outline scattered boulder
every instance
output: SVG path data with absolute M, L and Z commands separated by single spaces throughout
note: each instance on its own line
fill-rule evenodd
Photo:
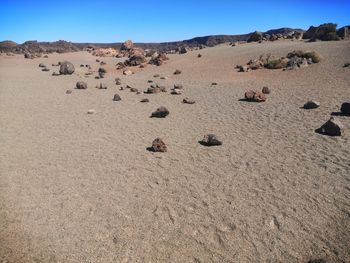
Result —
M 342 114 L 350 116 L 350 102 L 344 102 L 343 104 L 342 102 L 341 108 L 341 112 Z
M 317 128 L 316 132 L 327 135 L 332 136 L 341 136 L 343 132 L 343 126 L 340 121 L 336 119 L 333 117 L 332 116 L 329 120 L 318 129 Z
M 107 72 L 108 71 L 104 68 L 99 68 L 98 71 L 99 73 L 106 74 Z
M 180 54 L 184 54 L 188 52 L 188 48 L 186 46 L 182 46 L 177 48 L 177 52 Z
M 157 107 L 156 111 L 152 112 L 151 117 L 162 118 L 164 118 L 169 115 L 169 110 L 165 107 L 162 106 L 158 108 Z
M 76 88 L 79 89 L 87 89 L 87 83 L 82 81 L 80 81 L 76 83 Z
M 199 58 L 203 57 L 202 56 L 200 53 L 196 56 Z
M 136 66 L 140 65 L 145 62 L 146 62 L 146 57 L 145 57 L 143 49 L 139 48 L 134 48 L 130 50 L 129 57 L 124 63 L 127 66 Z
M 306 109 L 315 109 L 319 107 L 320 105 L 320 103 L 316 101 L 310 100 L 311 101 L 307 101 L 304 105 L 303 108 Z
M 247 101 L 258 102 L 262 102 L 266 101 L 266 97 L 262 92 L 250 90 L 245 93 L 245 98 Z
M 115 94 L 113 98 L 113 101 L 120 101 L 121 99 L 121 97 L 117 94 Z
M 212 86 L 216 86 L 218 84 L 216 82 L 212 82 L 211 84 Z
M 116 85 L 121 85 L 121 79 L 119 78 L 115 78 L 115 81 Z
M 156 138 L 152 143 L 152 145 L 151 150 L 155 152 L 165 152 L 167 151 L 167 147 L 164 142 L 160 138 Z
M 60 74 L 56 72 L 54 72 L 53 71 L 52 76 L 60 76 Z
M 50 71 L 50 69 L 46 67 L 42 68 L 42 71 L 46 71 L 44 72 Z
M 350 67 L 350 63 L 346 63 L 342 66 L 345 68 L 346 67 Z
M 47 66 L 43 63 L 41 63 L 40 62 L 39 67 L 46 68 Z
M 120 49 L 122 51 L 130 51 L 133 47 L 134 46 L 132 41 L 130 40 L 125 41 L 121 46 Z
M 65 61 L 63 62 L 61 62 L 60 67 L 60 71 L 59 69 L 60 74 L 65 75 L 71 75 L 75 70 L 74 66 L 71 62 Z
M 148 98 L 144 98 L 139 101 L 143 103 L 149 102 L 149 99 Z
M 152 56 L 151 61 L 150 59 L 149 64 L 153 64 L 154 65 L 159 66 L 163 64 L 164 64 L 165 61 L 169 59 L 166 55 L 165 53 L 160 53 L 155 56 Z
M 176 71 L 175 69 L 174 75 L 177 75 L 182 73 L 182 71 L 177 69 Z
M 186 98 L 183 99 L 183 103 L 188 104 L 194 104 L 195 102 L 195 100 L 191 99 L 190 99 L 186 97 Z
M 159 74 L 157 74 L 153 75 L 154 78 L 158 78 L 159 76 Z
M 270 88 L 266 86 L 265 85 L 262 89 L 262 93 L 266 94 L 270 94 L 271 92 Z
M 136 88 L 130 87 L 130 92 L 138 92 L 138 89 Z
M 24 56 L 25 59 L 34 59 L 35 57 L 35 55 L 29 53 L 25 53 Z
M 208 135 L 204 135 L 204 138 L 200 141 L 200 145 L 201 144 L 205 146 L 217 146 L 222 145 L 222 141 L 220 141 L 216 135 L 212 134 L 206 134 Z

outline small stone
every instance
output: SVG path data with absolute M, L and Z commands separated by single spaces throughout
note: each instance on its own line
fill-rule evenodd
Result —
M 89 114 L 93 114 L 97 112 L 93 109 L 89 109 L 91 110 L 88 110 L 87 114 L 88 113 Z
M 67 89 L 66 94 L 71 94 L 72 92 L 72 90 L 68 90 Z
M 127 75 L 131 75 L 134 73 L 130 70 L 125 70 L 124 69 L 123 74 L 129 76 Z
M 76 83 L 76 88 L 79 89 L 87 89 L 87 83 L 82 81 L 80 81 Z
M 176 71 L 175 69 L 174 75 L 178 75 L 182 73 L 182 71 L 177 69 Z
M 46 68 L 46 65 L 44 63 L 40 63 L 39 66 L 39 67 Z
M 130 90 L 130 92 L 136 92 L 137 94 L 138 90 L 139 89 L 133 88 L 131 87 Z
M 60 76 L 60 74 L 56 72 L 54 72 L 53 71 L 52 76 Z
M 312 101 L 308 101 L 304 104 L 303 108 L 306 109 L 315 109 L 319 107 L 320 105 L 320 103 L 316 101 L 310 100 Z
M 171 92 L 172 95 L 181 95 L 182 94 L 180 89 L 173 89 Z
M 119 78 L 115 78 L 115 81 L 116 85 L 121 85 L 121 79 Z
M 209 134 L 205 135 L 203 139 L 199 142 L 203 145 L 208 146 L 215 146 L 222 145 L 222 141 L 220 141 L 216 135 L 212 134 Z
M 183 99 L 183 103 L 188 104 L 194 104 L 195 102 L 195 101 L 186 97 L 186 98 Z
M 143 100 L 142 98 L 140 102 L 145 103 L 145 102 L 149 102 L 149 99 L 147 98 L 143 98 Z
M 158 78 L 159 76 L 159 74 L 157 74 L 153 75 L 154 78 Z
M 46 72 L 51 70 L 49 69 L 45 67 L 46 68 L 44 68 L 41 70 Z
M 350 116 L 350 102 L 344 102 L 343 104 L 342 102 L 341 108 L 341 112 L 342 114 Z
M 166 108 L 162 106 L 157 109 L 157 110 L 152 113 L 151 117 L 162 118 L 164 118 L 169 115 L 169 110 Z
M 165 152 L 167 151 L 167 147 L 163 141 L 159 138 L 156 138 L 152 143 L 152 145 L 151 150 L 155 152 Z
M 183 85 L 181 84 L 174 84 L 174 89 L 183 89 Z
M 341 136 L 343 131 L 343 126 L 340 121 L 336 119 L 333 117 L 332 116 L 329 120 L 318 129 L 316 131 L 322 134 L 328 135 L 331 136 Z
M 121 99 L 121 97 L 117 94 L 115 94 L 113 98 L 113 101 L 120 101 Z
M 198 54 L 197 57 L 200 58 L 203 56 L 200 54 Z
M 262 89 L 262 93 L 266 94 L 270 94 L 271 92 L 270 88 L 266 86 L 265 85 Z
M 218 84 L 215 82 L 214 81 L 211 85 L 215 86 L 216 85 Z
M 60 68 L 59 72 L 64 75 L 71 75 L 75 70 L 74 66 L 71 62 L 65 61 L 64 62 L 60 62 Z

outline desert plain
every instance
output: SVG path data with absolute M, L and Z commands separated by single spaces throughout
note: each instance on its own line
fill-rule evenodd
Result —
M 312 42 L 282 40 L 277 42 L 249 43 L 233 47 L 225 44 L 181 54 L 170 54 L 167 62 L 161 66 L 148 65 L 144 68 L 136 68 L 134 75 L 124 76 L 114 65 L 124 58 L 103 58 L 107 72 L 104 79 L 85 78 L 86 68 L 79 64 L 88 64 L 96 71 L 100 66 L 89 52 L 50 54 L 48 58 L 24 59 L 22 55 L 0 57 L 0 262 L 22 262 L 293 262 L 350 262 L 350 116 L 335 116 L 344 126 L 344 133 L 338 137 L 331 137 L 314 132 L 335 113 L 339 112 L 341 104 L 350 99 L 350 68 L 342 66 L 350 61 L 350 41 Z M 234 67 L 262 54 L 284 55 L 294 50 L 314 50 L 323 56 L 322 62 L 297 70 L 265 69 L 240 73 Z M 128 85 L 142 91 L 149 86 L 148 80 L 168 88 L 168 92 L 156 94 L 137 94 L 114 84 L 117 77 L 121 78 L 122 86 Z M 272 89 L 265 102 L 254 103 L 241 100 L 248 89 L 261 90 L 265 85 Z M 72 62 L 76 71 L 71 75 L 51 76 L 58 68 L 50 65 L 65 60 Z M 207 132 L 215 134 L 224 142 L 221 146 L 207 147 L 198 143 Z M 167 153 L 151 152 L 147 150 L 157 136 L 167 144 Z M 150 114 L 160 106 L 168 107 L 170 114 L 165 118 L 150 118 Z M 312 110 L 302 109 L 303 104 L 310 99 L 318 100 L 320 107 Z M 175 84 L 183 84 L 182 95 L 170 95 L 170 89 Z M 77 81 L 86 81 L 89 88 L 82 90 L 74 89 Z M 182 103 L 184 96 L 194 99 L 196 103 L 191 105 Z M 44 62 L 51 71 L 44 72 L 37 66 Z M 109 88 L 102 90 L 94 87 L 103 82 Z M 115 93 L 120 95 L 122 101 L 112 101 Z M 149 98 L 149 103 L 140 103 L 141 98 Z M 177 68 L 183 72 L 178 75 L 172 74 Z M 156 73 L 165 79 L 154 78 Z M 95 114 L 86 114 L 92 108 Z

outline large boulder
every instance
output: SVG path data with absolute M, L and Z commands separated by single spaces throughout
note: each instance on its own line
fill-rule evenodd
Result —
M 343 126 L 340 121 L 336 119 L 333 117 L 332 116 L 329 120 L 318 129 L 316 131 L 322 134 L 328 135 L 331 136 L 341 136 L 343 132 Z
M 59 69 L 60 74 L 65 75 L 72 75 L 70 74 L 74 73 L 75 69 L 73 64 L 72 63 L 67 61 L 63 61 L 62 63 L 61 61 L 60 67 L 60 71 Z
M 152 64 L 158 66 L 162 65 L 165 61 L 169 59 L 166 55 L 165 53 L 160 53 L 155 56 L 152 56 L 151 61 L 150 59 L 149 64 Z
M 339 40 L 339 37 L 336 30 L 337 24 L 331 23 L 326 23 L 324 24 L 319 25 L 321 26 L 315 27 L 311 26 L 304 34 L 303 38 L 306 39 L 310 39 L 310 41 L 323 40 L 321 41 Z
M 343 104 L 342 102 L 341 108 L 341 112 L 342 114 L 350 116 L 350 102 L 344 102 Z
M 128 61 L 127 59 L 124 64 L 127 66 L 136 66 L 141 65 L 141 64 L 146 62 L 146 58 L 143 49 L 139 48 L 134 48 L 130 50 Z
M 257 31 L 255 31 L 255 32 L 251 34 L 247 41 L 248 42 L 257 42 L 262 40 L 263 38 L 263 34 L 261 32 Z
M 120 49 L 122 51 L 130 51 L 133 47 L 133 42 L 130 40 L 125 41 L 121 46 Z
M 337 35 L 342 38 L 344 39 L 349 38 L 350 34 L 349 33 L 349 29 L 346 25 L 345 27 L 343 27 L 337 30 Z
M 207 146 L 217 146 L 222 145 L 222 141 L 218 139 L 218 137 L 216 135 L 212 134 L 206 134 L 208 135 L 204 135 L 204 137 L 200 142 L 200 144 Z
M 164 118 L 169 115 L 169 110 L 165 107 L 162 106 L 158 108 L 157 107 L 156 111 L 154 111 L 151 115 L 151 117 L 162 118 Z

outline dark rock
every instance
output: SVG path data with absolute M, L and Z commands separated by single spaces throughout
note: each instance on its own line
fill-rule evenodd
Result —
M 79 89 L 87 89 L 87 83 L 82 81 L 80 81 L 76 83 L 76 88 Z
M 262 93 L 266 94 L 270 94 L 271 92 L 270 88 L 266 86 L 265 85 L 262 89 Z
M 316 101 L 311 101 L 313 100 L 306 102 L 303 107 L 305 109 L 315 109 L 319 107 L 320 105 L 320 103 Z
M 113 98 L 113 101 L 120 101 L 121 99 L 121 97 L 117 94 L 115 94 Z
M 51 70 L 45 67 L 41 69 L 43 70 L 41 71 L 45 71 L 46 72 Z
M 344 102 L 343 104 L 342 102 L 341 108 L 341 112 L 342 114 L 350 116 L 350 102 Z
M 247 101 L 258 102 L 262 102 L 266 101 L 266 97 L 262 92 L 250 90 L 245 93 L 245 98 Z
M 67 89 L 66 94 L 71 94 L 72 92 L 72 90 L 68 90 Z
M 162 118 L 164 118 L 169 115 L 169 110 L 166 108 L 162 106 L 157 109 L 157 110 L 152 113 L 151 117 Z
M 177 70 L 179 69 L 175 70 L 174 75 L 177 75 L 182 73 L 181 70 Z
M 121 85 L 121 79 L 119 78 L 115 78 L 115 81 L 116 85 Z
M 107 89 L 107 87 L 108 89 L 107 84 L 103 83 L 101 83 L 97 86 L 96 87 L 96 88 L 101 89 Z
M 222 145 L 222 141 L 220 141 L 216 135 L 212 134 L 209 134 L 205 135 L 203 139 L 199 142 L 203 145 L 208 146 L 217 146 Z
M 142 98 L 140 102 L 145 103 L 145 102 L 149 102 L 149 99 L 147 98 L 143 98 L 143 100 Z
M 333 117 L 332 116 L 329 120 L 318 129 L 317 128 L 316 132 L 327 135 L 332 136 L 341 136 L 343 131 L 343 125 L 340 123 L 341 122 Z
M 71 62 L 65 61 L 60 63 L 60 68 L 59 72 L 64 75 L 71 75 L 75 70 L 74 66 Z
M 39 66 L 39 67 L 46 68 L 46 65 L 44 63 L 40 63 Z

